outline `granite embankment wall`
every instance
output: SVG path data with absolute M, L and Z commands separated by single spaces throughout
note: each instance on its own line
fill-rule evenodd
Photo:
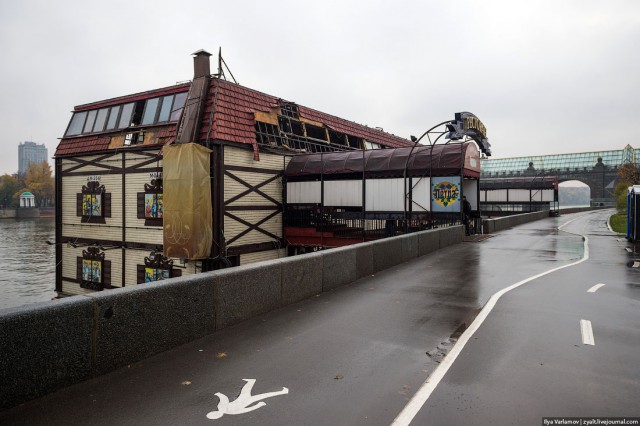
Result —
M 0 208 L 0 219 L 6 218 L 11 219 L 16 218 L 16 209 L 10 209 Z
M 486 218 L 482 219 L 482 233 L 489 234 L 501 231 L 515 226 L 549 217 L 550 213 L 549 211 L 539 211 L 541 212 L 528 213 L 502 217 L 488 219 Z M 559 214 L 566 214 L 593 210 L 602 209 L 599 207 L 575 207 L 577 208 L 561 209 Z
M 8 209 L 2 208 L 0 211 L 0 219 L 24 219 L 39 218 L 41 215 L 41 209 L 37 208 L 28 208 L 12 209 Z
M 298 256 L 177 278 L 161 282 L 100 292 L 0 311 L 0 411 L 72 384 L 86 380 L 194 340 L 236 323 L 352 282 L 380 271 L 463 241 L 464 231 L 463 226 L 453 226 Z
M 482 219 L 482 234 L 491 234 L 519 225 L 541 219 L 549 217 L 549 211 L 539 211 L 541 212 L 527 213 L 496 218 L 488 219 Z

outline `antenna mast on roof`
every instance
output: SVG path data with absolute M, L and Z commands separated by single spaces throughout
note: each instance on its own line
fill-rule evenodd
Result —
M 227 80 L 223 67 L 224 66 L 230 75 L 236 85 L 238 83 L 232 73 L 228 66 L 224 60 L 221 53 L 221 47 L 219 48 L 218 65 L 218 72 L 215 76 L 222 79 Z

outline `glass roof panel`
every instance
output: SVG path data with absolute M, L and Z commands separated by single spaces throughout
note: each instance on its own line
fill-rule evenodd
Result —
M 598 158 L 602 158 L 602 163 L 608 167 L 616 167 L 630 161 L 634 162 L 640 159 L 640 149 L 634 149 L 628 146 L 626 148 L 618 150 L 565 154 L 559 154 L 543 156 L 516 157 L 512 158 L 496 159 L 481 159 L 481 166 L 482 173 L 509 173 L 525 171 L 531 162 L 535 170 L 562 170 L 589 169 L 595 166 L 598 162 Z

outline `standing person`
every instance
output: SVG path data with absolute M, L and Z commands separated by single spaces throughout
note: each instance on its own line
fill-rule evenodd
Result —
M 462 197 L 463 213 L 463 222 L 465 226 L 465 234 L 470 236 L 469 227 L 471 211 L 471 206 L 470 202 L 466 199 L 466 195 Z

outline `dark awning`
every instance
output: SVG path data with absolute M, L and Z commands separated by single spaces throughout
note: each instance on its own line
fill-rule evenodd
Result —
M 478 147 L 473 142 L 462 144 L 446 144 L 429 146 L 419 145 L 413 148 L 379 149 L 375 150 L 338 152 L 310 154 L 303 154 L 292 157 L 285 171 L 285 175 L 289 178 L 302 177 L 311 177 L 324 175 L 341 176 L 357 174 L 367 177 L 403 177 L 406 166 L 407 176 L 461 176 L 463 169 L 465 177 L 479 177 L 480 167 Z

